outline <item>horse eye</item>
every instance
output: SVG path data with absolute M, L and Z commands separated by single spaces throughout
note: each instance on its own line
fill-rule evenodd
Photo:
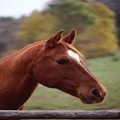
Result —
M 60 60 L 56 60 L 57 63 L 63 65 L 67 64 L 69 62 L 65 59 L 58 59 Z

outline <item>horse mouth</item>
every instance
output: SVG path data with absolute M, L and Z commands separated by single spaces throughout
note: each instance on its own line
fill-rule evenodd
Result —
M 86 104 L 90 104 L 102 102 L 103 99 L 101 98 L 97 99 L 93 97 L 90 98 L 85 95 L 81 93 L 79 95 L 80 100 L 84 103 Z

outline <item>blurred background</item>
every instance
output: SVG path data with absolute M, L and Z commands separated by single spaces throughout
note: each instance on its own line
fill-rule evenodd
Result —
M 38 87 L 34 93 L 25 105 L 25 109 L 86 109 L 120 109 L 120 0 L 16 0 L 1 0 L 0 3 L 0 58 L 1 58 L 18 50 L 27 45 L 36 41 L 46 40 L 47 39 L 60 30 L 64 29 L 66 34 L 72 30 L 73 28 L 77 29 L 77 40 L 74 46 L 86 56 L 86 63 L 89 68 L 102 83 L 102 84 L 106 86 L 108 93 L 106 98 L 103 103 L 96 104 L 92 105 L 87 105 L 83 104 L 80 100 L 55 89 L 50 89 L 40 85 Z

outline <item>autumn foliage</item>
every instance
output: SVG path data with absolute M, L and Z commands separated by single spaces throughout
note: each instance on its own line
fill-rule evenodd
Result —
M 114 13 L 110 10 L 104 5 L 100 3 L 92 3 L 94 4 L 90 4 L 90 11 L 93 13 L 97 16 L 96 23 L 96 24 L 92 26 L 89 30 L 82 35 L 83 37 L 82 39 L 81 37 L 81 42 L 82 42 L 80 46 L 77 45 L 83 52 L 85 54 L 89 57 L 94 56 L 100 56 L 108 54 L 110 54 L 114 53 L 117 49 L 118 48 L 116 34 L 115 21 L 114 17 L 115 17 Z
M 117 50 L 118 46 L 117 45 L 116 30 L 115 25 L 115 21 L 114 17 L 115 17 L 114 13 L 110 10 L 104 5 L 99 3 L 90 3 L 84 1 L 86 0 L 52 0 L 47 9 L 42 12 L 34 11 L 29 17 L 24 20 L 20 26 L 19 32 L 18 33 L 18 37 L 27 42 L 27 43 L 31 43 L 38 40 L 44 40 L 48 38 L 53 34 L 61 29 L 65 29 L 67 32 L 74 28 L 78 29 L 77 30 L 78 36 L 77 41 L 74 45 L 88 57 L 100 56 L 113 53 Z

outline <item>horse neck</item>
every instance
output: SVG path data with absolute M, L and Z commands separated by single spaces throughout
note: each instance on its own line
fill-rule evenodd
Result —
M 10 55 L 11 61 L 13 66 L 11 66 L 16 68 L 17 71 L 18 69 L 18 74 L 21 72 L 25 74 L 29 71 L 27 71 L 29 67 L 30 65 L 31 67 L 32 62 L 33 62 L 35 57 L 37 56 L 38 52 L 40 52 L 41 46 L 42 48 L 42 43 L 36 43 L 29 45 L 26 47 L 17 52 L 11 56 Z
M 28 94 L 31 94 L 36 87 L 38 83 L 35 81 L 32 75 L 28 73 L 28 69 L 30 65 L 31 65 L 33 60 L 36 56 L 40 50 L 42 46 L 42 43 L 35 43 L 31 45 L 29 45 L 26 47 L 17 52 L 10 55 L 0 60 L 0 81 L 1 85 L 3 82 L 1 81 L 4 81 L 4 83 L 7 83 L 2 86 L 6 88 L 9 86 L 7 85 L 11 85 L 8 87 L 11 87 L 11 90 L 17 89 L 19 92 L 20 94 L 21 90 L 25 90 L 25 91 L 21 93 L 25 93 L 26 90 L 28 92 L 27 88 L 31 88 L 30 89 Z M 9 76 L 11 77 L 8 77 Z
M 43 44 L 41 43 L 34 43 L 32 44 L 27 46 L 14 54 L 13 53 L 14 58 L 13 59 L 17 62 L 19 63 L 20 61 L 21 66 L 23 64 L 30 64 L 31 63 L 38 53 L 39 51 L 40 53 Z M 21 63 L 22 61 L 22 64 Z
M 0 82 L 1 86 L 0 89 L 3 89 L 2 94 L 0 91 L 0 98 L 3 93 L 5 93 L 5 95 L 8 90 L 6 98 L 7 98 L 13 94 L 15 89 L 16 91 L 13 97 L 14 99 L 11 98 L 12 100 L 8 102 L 12 105 L 14 103 L 10 102 L 13 101 L 16 99 L 20 99 L 19 100 L 16 104 L 20 105 L 24 103 L 31 95 L 33 91 L 34 91 L 38 84 L 34 79 L 31 74 L 28 73 L 28 68 L 32 63 L 33 59 L 37 54 L 40 50 L 42 46 L 42 44 L 41 43 L 37 43 L 28 46 L 17 52 L 4 58 L 0 61 Z

